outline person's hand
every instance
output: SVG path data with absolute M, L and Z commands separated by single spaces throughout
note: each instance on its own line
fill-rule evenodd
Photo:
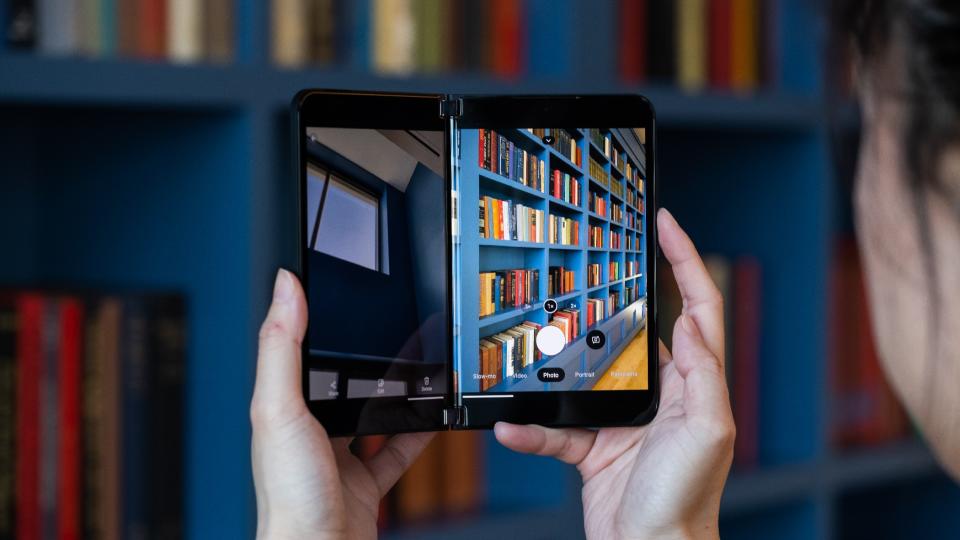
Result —
M 732 460 L 735 431 L 724 374 L 723 302 L 692 242 L 668 212 L 662 209 L 657 215 L 661 248 L 671 265 L 683 299 L 683 312 L 673 328 L 673 355 L 660 343 L 661 400 L 658 414 L 648 426 L 633 428 L 608 428 L 595 431 L 580 429 L 555 429 L 499 423 L 494 427 L 497 438 L 503 445 L 521 452 L 552 456 L 577 466 L 582 476 L 585 529 L 588 538 L 717 538 L 720 498 Z
M 301 391 L 301 344 L 307 324 L 307 309 L 303 291 L 296 277 L 283 269 L 277 274 L 272 305 L 261 329 L 256 382 L 250 413 L 253 430 L 252 445 L 252 466 L 257 500 L 258 538 L 376 538 L 379 501 L 411 464 L 433 435 L 424 433 L 405 434 L 392 437 L 381 451 L 364 462 L 350 452 L 348 438 L 330 439 L 322 426 L 308 411 Z

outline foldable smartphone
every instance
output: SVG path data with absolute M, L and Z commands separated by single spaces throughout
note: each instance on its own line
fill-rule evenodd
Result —
M 499 421 L 557 426 L 640 425 L 654 418 L 658 402 L 658 345 L 656 321 L 656 206 L 654 114 L 649 101 L 637 95 L 569 96 L 468 96 L 391 94 L 312 90 L 299 93 L 293 103 L 299 201 L 300 275 L 308 297 L 309 327 L 303 346 L 303 393 L 311 411 L 333 435 L 486 428 Z

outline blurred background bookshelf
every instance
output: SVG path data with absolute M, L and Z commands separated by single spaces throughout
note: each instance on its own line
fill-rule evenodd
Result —
M 799 0 L 455 0 L 273 0 L 3 0 L 0 11 L 0 227 L 5 253 L 0 285 L 12 288 L 178 291 L 186 306 L 181 515 L 185 537 L 251 537 L 255 523 L 249 456 L 248 404 L 252 385 L 257 329 L 266 307 L 275 267 L 295 262 L 296 242 L 287 107 L 295 91 L 309 87 L 449 93 L 645 93 L 657 107 L 660 203 L 670 208 L 731 285 L 730 327 L 748 364 L 733 365 L 734 400 L 740 423 L 739 458 L 724 498 L 721 531 L 725 538 L 803 538 L 916 537 L 898 523 L 922 521 L 930 537 L 960 528 L 960 491 L 946 479 L 882 385 L 864 321 L 857 263 L 851 248 L 848 167 L 835 165 L 826 83 L 826 25 L 816 3 Z M 419 506 L 403 509 L 395 502 L 411 481 L 388 498 L 383 526 L 390 538 L 568 537 L 582 535 L 578 478 L 572 469 L 544 459 L 511 454 L 484 432 L 465 442 L 444 434 L 431 460 L 460 445 L 477 456 L 468 472 L 441 465 L 426 491 L 405 491 Z M 466 474 L 470 491 L 452 494 L 445 479 Z M 850 117 L 839 128 L 856 134 Z

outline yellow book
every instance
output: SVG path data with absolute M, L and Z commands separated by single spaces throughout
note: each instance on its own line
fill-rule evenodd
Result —
M 274 0 L 272 14 L 272 32 L 274 61 L 281 66 L 290 67 L 298 67 L 307 63 L 309 59 L 309 36 L 305 23 L 307 19 L 307 0 Z
M 373 60 L 372 64 L 376 72 L 392 74 L 407 74 L 413 71 L 415 64 L 415 34 L 416 28 L 412 0 L 374 0 L 372 13 L 373 19 Z
M 678 81 L 682 89 L 689 91 L 698 91 L 705 87 L 707 80 L 706 40 L 707 32 L 707 0 L 676 0 L 677 15 L 675 19 L 677 25 L 675 34 L 677 42 L 676 46 L 678 53 Z
M 759 41 L 759 0 L 732 0 L 731 57 L 731 86 L 734 90 L 749 91 L 757 88 L 759 77 L 759 68 L 758 63 L 759 51 L 758 47 Z

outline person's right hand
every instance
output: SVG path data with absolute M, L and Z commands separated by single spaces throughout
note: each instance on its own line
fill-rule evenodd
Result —
M 648 426 L 632 428 L 607 428 L 596 431 L 581 429 L 554 429 L 498 423 L 494 429 L 499 442 L 519 452 L 551 456 L 577 466 L 582 476 L 585 529 L 588 538 L 717 538 L 720 500 L 733 455 L 735 431 L 724 374 L 723 302 L 692 242 L 666 209 L 657 215 L 661 248 L 671 265 L 683 299 L 683 312 L 673 329 L 673 355 L 660 343 L 661 401 L 658 414 Z

